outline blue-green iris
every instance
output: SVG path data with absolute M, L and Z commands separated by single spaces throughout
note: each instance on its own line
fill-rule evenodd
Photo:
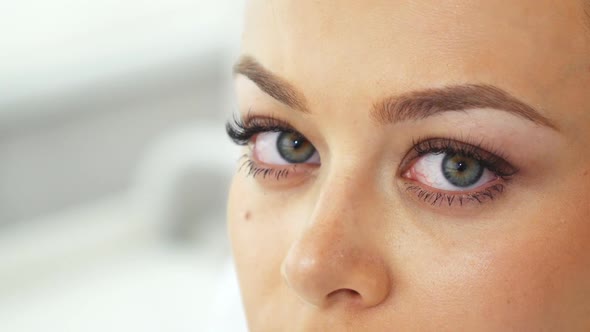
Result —
M 468 187 L 474 185 L 481 179 L 485 167 L 476 159 L 458 154 L 447 154 L 442 161 L 442 171 L 446 179 L 452 184 L 459 187 Z
M 277 149 L 281 157 L 290 163 L 303 163 L 312 157 L 316 151 L 313 145 L 304 137 L 300 134 L 295 132 L 282 132 L 277 139 Z

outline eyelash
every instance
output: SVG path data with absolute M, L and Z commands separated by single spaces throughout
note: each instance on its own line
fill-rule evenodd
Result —
M 472 144 L 463 142 L 468 140 L 462 138 L 456 139 L 433 137 L 413 139 L 412 149 L 404 159 L 408 161 L 399 168 L 404 172 L 409 169 L 418 158 L 428 154 L 439 154 L 443 153 L 458 154 L 477 160 L 487 169 L 494 173 L 504 182 L 509 181 L 519 170 L 506 161 L 502 153 L 486 146 L 482 142 Z M 424 202 L 433 205 L 442 205 L 444 201 L 450 206 L 456 203 L 462 206 L 468 202 L 483 203 L 487 200 L 494 200 L 498 194 L 503 193 L 505 188 L 504 183 L 497 183 L 475 192 L 446 193 L 427 189 L 413 182 L 407 182 L 406 190 L 413 193 Z M 265 132 L 280 132 L 299 133 L 292 126 L 281 120 L 271 117 L 247 117 L 243 121 L 235 117 L 226 124 L 226 132 L 235 144 L 242 146 L 248 145 L 257 134 Z M 278 168 L 259 165 L 249 154 L 245 154 L 241 157 L 244 161 L 239 169 L 247 168 L 247 175 L 264 179 L 272 178 L 280 180 L 288 177 L 291 172 L 295 172 L 297 164 Z
M 252 138 L 257 134 L 264 132 L 279 132 L 298 133 L 295 129 L 287 123 L 281 120 L 271 117 L 248 117 L 243 121 L 234 117 L 234 119 L 229 121 L 226 125 L 226 132 L 235 144 L 242 146 L 248 145 Z
M 288 177 L 290 172 L 290 168 L 285 168 L 279 169 L 267 167 L 262 167 L 260 166 L 246 154 L 242 156 L 242 159 L 246 159 L 244 161 L 238 170 L 239 171 L 245 167 L 246 167 L 247 171 L 247 175 L 255 178 L 260 176 L 264 179 L 268 178 L 273 177 L 277 180 Z M 294 165 L 290 167 L 295 167 Z
M 473 202 L 481 204 L 487 199 L 494 200 L 497 194 L 501 194 L 504 190 L 504 184 L 497 184 L 476 192 L 451 194 L 440 192 L 436 192 L 428 190 L 416 185 L 408 184 L 406 191 L 414 192 L 418 198 L 427 203 L 434 206 L 438 203 L 440 207 L 446 201 L 449 207 L 456 202 L 461 206 L 467 202 Z
M 235 117 L 231 120 L 226 123 L 226 131 L 231 140 L 236 144 L 240 146 L 247 146 L 251 141 L 253 137 L 260 133 L 267 132 L 275 132 L 298 133 L 294 128 L 284 121 L 271 117 L 248 117 L 243 121 Z M 273 178 L 277 181 L 288 177 L 290 173 L 295 172 L 297 164 L 279 168 L 263 166 L 259 164 L 248 154 L 244 154 L 241 159 L 245 159 L 238 170 L 239 171 L 246 167 L 248 177 L 249 176 L 256 178 L 260 176 L 262 179 Z

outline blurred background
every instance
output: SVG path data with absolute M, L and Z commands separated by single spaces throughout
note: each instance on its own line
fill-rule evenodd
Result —
M 225 231 L 225 198 L 238 154 L 224 132 L 224 122 L 235 108 L 231 85 L 231 64 L 237 58 L 242 20 L 243 0 L 0 0 L 0 331 L 246 331 Z

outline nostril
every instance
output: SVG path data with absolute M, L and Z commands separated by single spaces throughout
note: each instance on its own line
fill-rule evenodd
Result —
M 339 289 L 332 292 L 327 295 L 327 300 L 330 301 L 341 302 L 339 301 L 350 302 L 359 302 L 363 299 L 360 293 L 352 289 L 342 288 L 343 289 Z

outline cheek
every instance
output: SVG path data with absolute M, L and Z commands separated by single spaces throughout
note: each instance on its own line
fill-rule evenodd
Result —
M 247 315 L 250 321 L 259 320 L 251 315 L 265 315 L 266 307 L 271 311 L 273 304 L 277 304 L 276 298 L 285 290 L 280 272 L 281 265 L 288 249 L 292 232 L 286 225 L 292 224 L 294 220 L 289 220 L 289 215 L 284 203 L 277 203 L 276 195 L 266 193 L 259 188 L 251 178 L 246 178 L 238 174 L 233 180 L 228 203 L 228 229 L 245 307 Z
M 574 322 L 586 317 L 579 315 L 582 308 L 587 308 L 590 302 L 586 296 L 590 290 L 590 272 L 588 268 L 590 262 L 587 254 L 589 249 L 587 245 L 580 246 L 575 238 L 583 233 L 574 233 L 569 230 L 559 230 L 549 236 L 539 235 L 498 252 L 493 257 L 494 261 L 491 265 L 492 282 L 487 292 L 490 297 L 497 295 L 493 305 L 487 308 L 488 313 L 497 315 L 496 319 L 518 318 L 538 322 L 547 327 L 552 325 L 556 327 L 566 322 Z M 504 307 L 502 311 L 497 310 L 498 306 Z M 584 235 L 589 236 L 586 228 Z M 577 296 L 585 293 L 583 297 Z
M 405 268 L 412 268 L 411 273 L 405 281 L 412 286 L 415 297 L 407 296 L 411 304 L 406 314 L 433 322 L 461 322 L 463 330 L 575 330 L 576 326 L 589 326 L 590 287 L 590 204 L 587 198 L 574 190 L 583 184 L 568 183 L 562 192 L 553 192 L 510 215 L 501 218 L 509 221 L 509 228 L 499 226 L 473 232 L 445 246 L 439 245 L 422 246 L 429 249 L 420 256 L 414 255 Z M 506 225 L 501 219 L 498 224 Z M 421 243 L 419 238 L 413 243 Z
M 469 289 L 473 300 L 472 308 L 478 317 L 486 317 L 504 327 L 510 326 L 524 329 L 531 328 L 532 321 L 540 328 L 563 328 L 565 324 L 589 324 L 587 309 L 590 305 L 590 224 L 588 222 L 589 204 L 568 206 L 562 202 L 544 202 L 542 211 L 536 206 L 531 214 L 513 220 L 525 225 L 501 237 L 491 239 L 488 248 L 482 248 L 478 259 L 451 270 L 467 272 L 463 291 Z

